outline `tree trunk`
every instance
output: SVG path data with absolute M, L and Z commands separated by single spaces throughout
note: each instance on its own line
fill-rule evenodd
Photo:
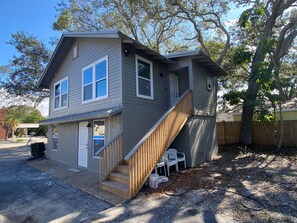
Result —
M 280 120 L 280 138 L 278 144 L 278 148 L 279 150 L 282 146 L 283 142 L 283 117 L 282 106 L 282 102 L 279 103 Z
M 254 106 L 255 108 L 254 102 L 256 99 L 257 93 L 259 88 L 259 84 L 250 79 L 248 88 L 247 92 L 247 96 L 243 104 L 243 108 L 241 121 L 240 136 L 240 143 L 246 145 L 251 145 L 253 142 L 253 133 L 252 128 L 253 124 Z
M 6 128 L 5 137 L 5 141 L 9 140 L 8 139 L 9 134 L 9 130 L 7 129 Z

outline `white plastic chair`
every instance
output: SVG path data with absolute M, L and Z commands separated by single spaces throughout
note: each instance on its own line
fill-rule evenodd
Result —
M 177 149 L 173 148 L 169 148 L 171 149 L 168 149 L 168 151 L 176 151 L 177 156 L 176 156 L 177 158 L 177 162 L 184 162 L 184 168 L 186 168 L 186 158 L 185 153 L 181 152 L 178 152 Z
M 170 166 L 174 166 L 175 164 L 176 172 L 179 172 L 178 167 L 177 152 L 174 148 L 174 150 L 170 150 L 170 149 L 166 151 L 164 156 L 164 160 L 167 167 L 167 172 L 169 177 L 170 175 Z
M 156 175 L 158 172 L 158 168 L 159 168 L 163 167 L 164 169 L 164 173 L 166 177 L 166 170 L 165 163 L 163 155 L 157 164 L 156 163 L 155 170 Z

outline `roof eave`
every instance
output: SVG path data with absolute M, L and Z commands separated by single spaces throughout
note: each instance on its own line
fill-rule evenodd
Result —
M 198 59 L 200 61 L 199 63 L 205 66 L 208 70 L 214 74 L 214 76 L 222 76 L 226 75 L 226 71 L 218 64 L 214 61 L 207 55 L 201 50 L 193 50 L 191 51 L 174 53 L 172 54 L 164 55 L 168 58 L 173 59 L 177 59 L 183 57 L 190 57 L 194 59 Z M 201 60 L 202 57 L 205 60 Z M 209 66 L 206 65 L 208 62 Z

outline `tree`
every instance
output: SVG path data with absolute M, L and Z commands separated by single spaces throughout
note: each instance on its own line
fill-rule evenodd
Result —
M 13 56 L 12 60 L 6 66 L 2 66 L 0 69 L 1 74 L 7 76 L 0 83 L 0 87 L 5 89 L 7 93 L 13 96 L 20 96 L 24 98 L 28 99 L 34 102 L 36 107 L 44 98 L 48 97 L 48 90 L 38 88 L 38 83 L 43 71 L 46 64 L 49 60 L 50 54 L 50 50 L 39 40 L 34 36 L 27 33 L 28 32 L 20 31 L 12 34 L 12 39 L 7 43 L 15 47 L 17 54 Z
M 24 105 L 20 105 L 22 106 L 12 106 L 8 108 L 6 108 L 5 116 L 4 120 L 2 124 L 3 126 L 6 130 L 6 140 L 7 140 L 9 132 L 10 134 L 11 132 L 13 137 L 15 132 L 18 125 L 18 124 L 23 123 L 37 123 L 44 119 L 44 118 L 41 114 L 41 112 L 33 107 Z
M 274 0 L 249 2 L 244 0 L 238 0 L 238 4 L 246 4 L 251 7 L 243 12 L 239 20 L 240 25 L 240 29 L 237 34 L 238 36 L 238 43 L 241 47 L 236 53 L 234 59 L 237 64 L 247 63 L 248 67 L 247 71 L 249 75 L 248 83 L 248 87 L 244 94 L 244 98 L 240 137 L 240 142 L 244 144 L 252 144 L 252 124 L 254 111 L 257 104 L 257 98 L 260 88 L 265 86 L 265 84 L 270 82 L 274 72 L 278 77 L 278 71 L 282 58 L 287 55 L 297 34 L 296 29 L 296 10 L 292 9 L 294 6 L 295 0 Z
M 94 31 L 119 29 L 127 35 L 158 52 L 165 53 L 176 51 L 180 51 L 188 49 L 188 41 L 183 38 L 187 31 L 182 31 L 183 26 L 182 21 L 180 18 L 170 16 L 165 19 L 162 13 L 152 15 L 150 12 L 150 7 L 157 4 L 158 0 L 146 1 L 116 0 L 68 0 L 68 4 L 63 1 L 59 3 L 57 9 L 58 13 L 57 18 L 53 25 L 53 29 L 61 31 Z
M 9 112 L 9 110 L 8 108 L 5 112 L 5 117 L 3 121 L 2 120 L 2 125 L 6 131 L 5 141 L 6 139 L 7 141 L 9 133 L 13 134 L 12 135 L 12 137 L 14 137 L 14 133 L 16 130 L 17 126 L 20 122 L 18 118 L 14 114 Z
M 221 1 L 205 0 L 201 1 L 193 0 L 170 0 L 164 2 L 167 2 L 167 7 L 168 8 L 164 9 L 172 15 L 182 19 L 191 25 L 194 31 L 194 36 L 191 38 L 194 39 L 199 43 L 202 50 L 209 56 L 213 58 L 215 57 L 215 61 L 220 65 L 221 65 L 231 45 L 231 36 L 226 24 L 224 22 L 225 17 L 230 8 L 230 1 L 223 0 Z M 220 47 L 216 53 L 212 55 L 210 49 L 207 43 L 210 40 L 221 43 Z
M 37 123 L 42 120 L 44 119 L 40 111 L 35 108 L 30 106 L 23 105 L 21 106 L 12 106 L 8 108 L 7 109 L 7 116 L 18 120 L 20 124 L 21 123 Z

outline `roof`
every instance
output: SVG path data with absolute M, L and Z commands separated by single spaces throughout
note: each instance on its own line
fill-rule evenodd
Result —
M 175 59 L 183 57 L 192 57 L 192 58 L 197 60 L 197 62 L 203 66 L 211 72 L 215 76 L 221 76 L 226 75 L 226 73 L 224 69 L 214 61 L 207 55 L 202 51 L 200 50 L 190 50 L 192 51 L 187 51 L 174 53 L 165 55 L 163 55 L 170 59 Z
M 67 32 L 63 33 L 49 61 L 38 84 L 39 87 L 44 88 L 48 88 L 50 82 L 56 71 L 62 62 L 61 58 L 68 52 L 70 48 L 73 43 L 75 38 L 107 38 L 122 39 L 122 43 L 129 44 L 135 49 L 140 50 L 154 58 L 162 63 L 174 63 L 174 59 L 181 57 L 190 56 L 195 59 L 199 59 L 199 63 L 201 64 L 209 70 L 216 76 L 220 76 L 225 74 L 225 71 L 205 54 L 201 50 L 197 51 L 188 51 L 179 53 L 175 53 L 166 55 L 162 55 L 155 51 L 134 40 L 121 32 L 116 30 L 109 31 L 103 31 L 81 32 Z
M 283 104 L 283 108 L 286 109 L 297 109 L 297 97 L 296 97 L 294 98 L 293 98 L 288 101 L 284 103 Z
M 123 107 L 121 106 L 110 109 L 106 109 L 89 112 L 78 114 L 71 115 L 60 117 L 47 119 L 40 122 L 38 123 L 41 125 L 49 124 L 64 123 L 70 122 L 87 120 L 94 119 L 103 118 L 107 118 L 118 113 L 122 111 Z
M 295 97 L 283 103 L 282 102 L 282 107 L 283 111 L 293 111 L 297 110 L 297 97 Z M 238 115 L 242 113 L 243 105 L 242 103 L 239 103 L 235 105 L 224 105 L 227 106 L 228 113 L 236 115 Z M 268 109 L 272 109 L 272 106 L 270 102 L 266 102 L 265 105 L 266 108 Z M 279 110 L 278 106 L 277 109 L 278 110 Z
M 19 123 L 17 126 L 17 128 L 39 128 L 39 124 L 35 123 Z

